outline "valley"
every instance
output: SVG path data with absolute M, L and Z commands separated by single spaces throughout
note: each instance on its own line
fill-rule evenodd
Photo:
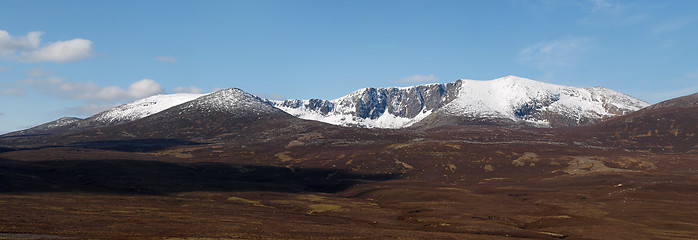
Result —
M 698 130 L 695 94 L 661 103 L 630 113 L 599 119 L 597 123 L 563 127 L 540 127 L 481 119 L 476 124 L 470 119 L 432 124 L 427 122 L 400 129 L 348 127 L 298 118 L 236 88 L 207 95 L 134 120 L 96 127 L 56 129 L 3 135 L 0 139 L 0 233 L 0 239 L 337 239 L 562 239 L 695 239 L 698 232 L 698 174 Z

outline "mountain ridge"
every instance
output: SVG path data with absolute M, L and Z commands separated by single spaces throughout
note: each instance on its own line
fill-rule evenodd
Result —
M 275 106 L 299 118 L 320 121 L 337 125 L 376 128 L 404 128 L 417 124 L 423 126 L 434 126 L 419 122 L 434 114 L 441 115 L 428 118 L 460 118 L 459 121 L 438 121 L 445 123 L 468 122 L 473 123 L 491 120 L 501 124 L 524 124 L 542 127 L 575 126 L 595 123 L 601 119 L 633 112 L 650 104 L 622 93 L 601 87 L 579 88 L 546 83 L 510 75 L 504 77 L 486 81 L 460 79 L 453 83 L 419 85 L 410 87 L 370 88 L 361 89 L 339 98 L 332 100 L 313 99 L 301 100 L 270 101 Z
M 363 88 L 333 100 L 312 99 L 306 100 L 291 99 L 282 101 L 264 99 L 235 88 L 226 89 L 207 94 L 166 94 L 156 95 L 130 102 L 99 113 L 85 119 L 72 119 L 68 124 L 46 124 L 29 129 L 6 134 L 7 136 L 63 132 L 117 125 L 122 123 L 135 121 L 181 105 L 193 102 L 198 99 L 209 99 L 199 103 L 207 105 L 209 109 L 216 108 L 220 109 L 250 108 L 261 113 L 279 110 L 298 118 L 351 127 L 382 128 L 431 127 L 452 124 L 479 124 L 520 125 L 540 127 L 558 127 L 588 125 L 610 117 L 626 114 L 650 105 L 645 102 L 622 93 L 601 87 L 579 88 L 546 83 L 510 75 L 504 77 L 485 81 L 462 79 L 449 83 L 435 83 L 404 87 L 374 88 Z M 233 95 L 245 100 L 229 102 Z

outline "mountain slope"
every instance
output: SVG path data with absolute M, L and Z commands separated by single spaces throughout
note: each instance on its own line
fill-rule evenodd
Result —
M 66 117 L 28 129 L 9 133 L 2 136 L 16 136 L 27 135 L 50 134 L 63 133 L 68 132 L 115 125 L 140 119 L 170 108 L 205 95 L 206 94 L 197 94 L 180 93 L 176 94 L 161 94 L 148 97 L 118 106 L 104 111 L 85 119 L 70 117 Z
M 598 87 L 592 88 L 577 88 L 544 83 L 514 76 L 508 76 L 490 81 L 460 80 L 453 83 L 441 84 L 431 84 L 399 88 L 367 88 L 356 91 L 346 96 L 331 101 L 318 99 L 302 100 L 270 101 L 275 106 L 299 118 L 315 120 L 338 125 L 385 128 L 402 128 L 412 126 L 431 126 L 449 124 L 495 123 L 500 124 L 528 124 L 538 126 L 572 126 L 592 124 L 601 119 L 624 114 L 646 107 L 647 103 L 624 94 L 608 89 Z
M 112 125 L 124 122 L 132 121 L 143 118 L 178 105 L 195 99 L 204 96 L 205 94 L 178 93 L 176 94 L 163 94 L 151 96 L 112 108 L 106 111 L 97 114 L 87 119 L 87 122 L 91 122 L 98 123 L 102 125 Z
M 487 81 L 459 80 L 459 96 L 435 114 L 435 116 L 454 117 L 468 120 L 473 119 L 493 119 L 502 122 L 531 124 L 538 126 L 575 126 L 592 124 L 602 119 L 633 112 L 649 105 L 645 102 L 612 90 L 598 87 L 590 88 L 578 88 L 545 83 L 512 76 Z
M 157 138 L 190 139 L 211 139 L 226 135 L 235 135 L 243 131 L 262 131 L 266 127 L 288 121 L 294 118 L 257 97 L 238 89 L 224 89 L 195 99 L 140 119 L 111 127 L 100 129 L 100 135 L 108 135 L 112 138 Z
M 84 119 L 73 117 L 64 117 L 59 119 L 49 122 L 27 129 L 13 132 L 2 135 L 3 136 L 12 137 L 10 136 L 33 135 L 46 134 L 50 134 L 62 132 L 68 129 L 75 128 L 78 123 Z
M 646 150 L 686 152 L 698 152 L 698 92 L 690 95 L 685 96 L 661 102 L 632 113 L 605 121 L 598 124 L 577 130 L 576 134 L 601 141 L 617 143 L 626 148 Z

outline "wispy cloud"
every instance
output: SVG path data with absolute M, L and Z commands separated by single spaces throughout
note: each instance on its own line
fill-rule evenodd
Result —
M 518 52 L 518 62 L 526 64 L 532 64 L 539 68 L 542 72 L 541 80 L 551 81 L 555 79 L 556 73 L 563 72 L 578 65 L 583 56 L 588 50 L 593 48 L 593 43 L 594 39 L 589 37 L 565 37 L 552 40 L 540 42 L 529 46 L 523 49 Z
M 263 93 L 254 94 L 261 98 L 273 100 L 286 100 L 287 98 L 282 95 L 278 94 L 271 94 Z
M 90 116 L 98 113 L 112 108 L 118 106 L 118 104 L 91 104 L 93 103 L 75 107 L 71 107 L 64 110 L 63 113 L 66 114 L 73 116 Z
M 29 32 L 24 36 L 16 37 L 11 35 L 6 31 L 0 29 L 0 58 L 5 60 L 23 62 L 59 62 L 57 63 L 71 62 L 84 59 L 93 55 L 93 43 L 89 40 L 80 38 L 64 41 L 51 42 L 42 46 L 41 43 L 41 37 L 44 33 L 39 31 Z
M 23 89 L 15 87 L 10 87 L 12 88 L 2 89 L 4 90 L 0 91 L 0 95 L 5 96 L 11 96 L 22 97 L 26 95 L 26 93 Z
M 8 71 L 12 68 L 10 66 L 0 66 L 0 72 Z
M 664 33 L 677 31 L 694 22 L 694 19 L 690 18 L 679 18 L 681 19 L 676 19 L 659 23 L 652 28 L 650 32 L 652 34 L 660 34 Z
M 151 79 L 144 79 L 134 82 L 126 89 L 115 86 L 100 86 L 92 82 L 72 82 L 64 78 L 56 77 L 48 77 L 40 79 L 34 78 L 29 78 L 18 82 L 18 85 L 27 85 L 32 86 L 40 91 L 54 96 L 71 99 L 84 100 L 99 100 L 103 101 L 120 100 L 129 100 L 141 98 L 165 92 L 164 89 L 159 83 Z
M 48 71 L 47 71 L 42 67 L 36 67 L 38 68 L 33 68 L 26 72 L 25 75 L 31 77 L 43 77 L 50 74 Z
M 587 26 L 604 27 L 627 27 L 645 22 L 649 17 L 649 15 L 636 8 L 633 4 L 620 3 L 620 1 L 610 0 L 589 0 L 585 1 L 561 1 L 564 2 L 572 2 L 577 4 L 587 14 L 578 20 L 577 21 L 578 24 Z
M 624 5 L 621 4 L 615 1 L 607 0 L 589 0 L 589 3 L 591 7 L 591 12 L 608 11 L 615 12 L 620 11 L 624 9 Z
M 193 93 L 198 94 L 203 93 L 203 90 L 199 88 L 192 86 L 188 87 L 177 87 L 172 90 L 173 93 Z
M 0 92 L 1 95 L 12 96 L 24 96 L 26 93 L 25 89 L 28 87 L 40 93 L 49 95 L 61 98 L 77 100 L 84 100 L 91 103 L 95 101 L 100 102 L 127 101 L 144 98 L 153 95 L 165 93 L 164 87 L 159 83 L 152 79 L 143 79 L 131 83 L 128 88 L 124 88 L 117 86 L 102 86 L 90 81 L 86 82 L 71 81 L 65 78 L 50 76 L 49 72 L 41 68 L 30 69 L 26 74 L 31 77 L 16 82 L 5 84 L 5 89 Z M 175 93 L 202 93 L 203 90 L 194 86 L 187 87 L 176 87 L 171 90 Z
M 177 59 L 175 57 L 169 56 L 159 56 L 155 58 L 157 61 L 164 62 L 177 62 Z
M 587 37 L 564 37 L 558 39 L 536 43 L 523 49 L 517 54 L 520 61 L 534 63 L 541 67 L 558 66 L 567 66 L 576 61 L 579 55 L 592 47 L 593 38 Z
M 635 96 L 652 104 L 667 100 L 674 98 L 683 96 L 691 94 L 698 92 L 698 86 L 691 86 L 683 88 L 677 89 L 659 90 L 655 89 L 651 91 L 645 91 L 647 90 L 639 91 L 633 95 Z
M 639 98 L 653 104 L 659 102 L 666 100 L 691 94 L 698 92 L 698 72 L 689 72 L 679 76 L 662 80 L 663 84 L 661 88 L 643 89 L 635 91 L 634 95 Z
M 438 81 L 438 78 L 433 75 L 435 74 L 423 75 L 416 74 L 408 77 L 403 78 L 398 80 L 398 82 L 403 83 L 415 84 L 420 83 L 433 83 Z

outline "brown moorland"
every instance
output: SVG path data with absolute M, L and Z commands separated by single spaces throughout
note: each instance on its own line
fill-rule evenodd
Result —
M 0 239 L 325 239 L 503 239 L 520 238 L 543 239 L 695 239 L 698 233 L 698 144 L 696 140 L 698 117 L 696 104 L 670 105 L 643 110 L 587 127 L 545 129 L 478 125 L 396 130 L 345 128 L 296 119 L 282 114 L 273 117 L 228 119 L 218 116 L 190 121 L 149 118 L 123 125 L 57 135 L 2 137 L 0 160 Z

